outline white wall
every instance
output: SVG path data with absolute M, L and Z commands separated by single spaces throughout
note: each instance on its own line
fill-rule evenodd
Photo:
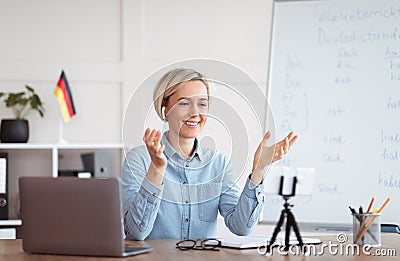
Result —
M 121 40 L 120 1 L 97 1 L 93 0 L 77 1 L 54 1 L 48 0 L 26 1 L 22 0 L 12 1 L 1 0 L 0 5 L 0 32 L 2 40 L 0 42 L 0 86 L 1 90 L 23 89 L 24 84 L 31 84 L 43 98 L 46 110 L 46 118 L 40 119 L 37 114 L 30 117 L 31 129 L 30 142 L 54 142 L 58 140 L 58 121 L 60 113 L 53 92 L 61 70 L 65 70 L 71 86 L 77 112 L 76 118 L 65 126 L 65 139 L 70 142 L 103 142 L 120 141 L 120 119 L 121 111 L 120 106 L 121 84 Z M 1 117 L 11 116 L 10 111 L 5 111 L 2 105 L 1 110 Z
M 31 84 L 39 93 L 45 102 L 46 114 L 44 120 L 34 114 L 29 117 L 31 132 L 30 142 L 56 142 L 58 138 L 58 124 L 60 117 L 57 103 L 52 93 L 62 69 L 66 71 L 72 90 L 78 116 L 64 126 L 64 138 L 71 143 L 90 143 L 121 142 L 123 115 L 130 97 L 140 83 L 155 71 L 168 64 L 187 59 L 202 58 L 221 60 L 232 64 L 244 70 L 264 89 L 266 85 L 272 6 L 272 0 L 241 1 L 237 0 L 206 1 L 184 0 L 157 1 L 153 0 L 107 0 L 103 1 L 89 0 L 0 0 L 0 90 L 4 91 L 23 88 L 24 84 Z M 10 117 L 11 113 L 0 103 L 0 118 Z M 129 136 L 142 137 L 143 128 L 133 128 Z M 35 174 L 47 175 L 49 167 L 34 169 Z M 134 100 L 135 106 L 149 106 L 141 100 Z
M 52 93 L 62 68 L 66 71 L 73 93 L 77 111 L 76 118 L 64 126 L 65 138 L 70 142 L 118 142 L 121 138 L 120 128 L 123 111 L 131 94 L 146 77 L 167 64 L 186 59 L 205 58 L 221 60 L 242 68 L 264 88 L 266 81 L 272 2 L 260 0 L 248 2 L 244 1 L 180 1 L 108 0 L 104 1 L 88 0 L 65 1 L 59 0 L 18 0 L 12 1 L 0 0 L 0 89 L 4 91 L 23 88 L 24 84 L 31 84 L 43 97 L 47 111 L 44 119 L 40 119 L 37 114 L 31 115 L 31 135 L 30 142 L 57 142 L 59 113 L 57 104 Z M 0 114 L 2 118 L 11 116 L 11 112 L 0 106 Z

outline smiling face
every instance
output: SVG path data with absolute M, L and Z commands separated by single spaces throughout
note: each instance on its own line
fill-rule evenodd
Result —
M 192 80 L 182 84 L 174 94 L 170 96 L 165 108 L 165 112 L 169 125 L 169 130 L 181 138 L 194 138 L 198 136 L 204 127 L 207 118 L 208 108 L 208 95 L 207 88 L 203 82 L 198 80 Z

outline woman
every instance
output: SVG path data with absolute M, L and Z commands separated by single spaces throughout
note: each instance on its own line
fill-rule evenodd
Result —
M 267 143 L 271 135 L 267 131 L 254 156 L 252 171 L 241 193 L 228 158 L 221 153 L 200 147 L 197 137 L 203 129 L 207 119 L 208 107 L 210 95 L 208 81 L 199 73 L 190 69 L 175 69 L 167 73 L 158 81 L 153 94 L 155 108 L 159 117 L 168 122 L 169 130 L 162 134 L 160 130 L 146 130 L 143 138 L 146 145 L 134 148 L 127 153 L 122 172 L 123 205 L 124 223 L 126 238 L 138 240 L 161 238 L 174 238 L 179 239 L 215 237 L 218 211 L 224 217 L 225 223 L 232 233 L 239 235 L 248 235 L 255 226 L 264 203 L 262 184 L 263 176 L 270 164 L 282 158 L 298 137 L 292 133 L 270 148 Z

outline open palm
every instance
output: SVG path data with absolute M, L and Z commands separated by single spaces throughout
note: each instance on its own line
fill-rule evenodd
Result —
M 267 144 L 272 134 L 268 131 L 264 136 L 257 149 L 254 156 L 252 172 L 254 173 L 257 170 L 263 170 L 269 165 L 281 159 L 289 150 L 295 141 L 297 140 L 298 136 L 291 132 L 283 139 L 272 146 L 268 146 Z

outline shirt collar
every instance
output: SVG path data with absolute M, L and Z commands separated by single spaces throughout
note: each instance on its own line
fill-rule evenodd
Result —
M 161 143 L 165 145 L 164 153 L 170 158 L 175 154 L 176 154 L 180 157 L 181 157 L 179 153 L 175 151 L 175 150 L 169 142 L 168 139 L 169 131 L 165 131 L 163 135 Z M 195 157 L 197 157 L 201 162 L 203 157 L 203 152 L 201 148 L 200 144 L 197 138 L 195 138 L 195 145 L 194 143 L 195 148 L 194 152 L 190 158 L 191 159 Z

